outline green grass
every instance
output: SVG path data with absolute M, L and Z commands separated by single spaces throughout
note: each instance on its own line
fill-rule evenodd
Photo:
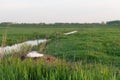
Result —
M 19 59 L 13 58 L 15 59 L 4 60 L 0 65 L 0 79 L 3 80 L 119 80 L 120 78 L 120 74 L 118 74 L 119 70 L 119 69 L 109 66 L 105 66 L 101 64 L 83 64 L 82 62 L 76 63 L 68 63 L 64 61 L 63 62 L 59 62 L 59 61 L 55 63 L 47 64 L 41 60 L 42 61 L 34 61 L 30 60 L 22 61 Z
M 62 25 L 58 24 L 54 25 L 45 25 L 25 24 L 13 24 L 15 25 L 10 25 L 7 30 L 7 45 L 11 45 L 17 43 L 32 39 L 36 39 L 48 37 L 51 41 L 47 42 L 47 47 L 43 52 L 44 54 L 48 54 L 56 57 L 64 61 L 61 62 L 57 62 L 53 64 L 49 65 L 42 61 L 35 62 L 31 60 L 22 61 L 18 58 L 12 56 L 12 58 L 9 56 L 4 58 L 0 63 L 0 80 L 52 80 L 120 80 L 120 26 L 118 25 L 98 25 L 86 24 L 82 25 L 74 24 L 66 24 Z M 0 41 L 2 41 L 2 34 L 6 28 L 6 25 L 0 25 Z M 74 31 L 72 30 L 76 30 L 79 32 L 74 34 L 67 36 L 63 35 L 64 32 Z M 37 50 L 39 51 L 39 47 Z M 15 53 L 18 54 L 20 53 Z

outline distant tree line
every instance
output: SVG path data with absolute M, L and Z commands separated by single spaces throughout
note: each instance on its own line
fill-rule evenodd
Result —
M 3 25 L 9 25 L 7 24 L 12 25 L 13 24 L 14 25 L 15 24 L 20 25 L 18 24 L 27 25 L 84 25 L 84 24 L 88 25 L 92 24 L 93 25 L 102 25 L 100 24 L 105 25 L 105 24 L 112 25 L 120 25 L 120 20 L 112 20 L 114 21 L 110 21 L 98 23 L 21 23 L 7 22 L 1 22 L 0 25 L 2 24 Z
M 7 22 L 4 22 L 0 23 L 1 24 L 5 25 L 9 24 L 13 25 L 11 24 L 16 24 L 29 25 L 77 25 L 90 24 L 104 24 L 102 23 L 19 23 Z
M 116 25 L 120 25 L 120 20 L 116 20 L 112 21 L 108 21 L 106 24 Z

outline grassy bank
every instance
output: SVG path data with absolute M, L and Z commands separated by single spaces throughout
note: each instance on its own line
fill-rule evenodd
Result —
M 64 61 L 59 61 L 52 63 L 47 63 L 41 60 L 37 61 L 30 60 L 22 61 L 19 59 L 13 58 L 15 59 L 10 59 L 2 61 L 0 64 L 0 79 L 3 80 L 119 80 L 120 78 L 120 73 L 119 75 L 120 70 L 114 67 L 110 66 L 105 66 L 101 64 L 83 64 L 82 62 L 74 63 L 68 63 Z

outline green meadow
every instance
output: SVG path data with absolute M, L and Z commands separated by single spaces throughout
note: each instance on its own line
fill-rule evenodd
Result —
M 46 47 L 41 53 L 48 55 L 50 55 L 55 57 L 60 60 L 53 63 L 47 63 L 43 60 L 39 60 L 35 61 L 31 59 L 29 59 L 22 61 L 19 56 L 15 56 L 20 53 L 24 54 L 28 54 L 26 53 L 30 51 L 27 49 L 18 53 L 17 53 L 13 51 L 13 55 L 9 54 L 5 55 L 0 61 L 0 80 L 120 80 L 120 25 L 109 25 L 103 24 L 105 25 L 99 24 L 14 24 L 8 25 L 4 24 L 0 24 L 0 45 L 2 45 L 2 40 L 5 33 L 6 38 L 5 45 L 14 45 L 14 44 L 23 42 L 29 40 L 43 39 L 46 38 L 50 40 L 47 43 Z M 40 46 L 36 46 L 31 50 L 36 50 L 38 51 L 38 53 L 41 48 L 42 44 L 38 45 Z M 77 33 L 68 35 L 64 35 L 64 33 L 69 32 L 71 31 L 78 31 Z

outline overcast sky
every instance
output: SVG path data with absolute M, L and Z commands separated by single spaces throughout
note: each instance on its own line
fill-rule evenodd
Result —
M 61 22 L 72 22 L 76 23 L 78 22 L 82 23 L 89 22 L 89 23 L 94 22 L 98 22 L 110 20 L 116 20 L 120 19 L 120 0 L 0 0 L 0 22 L 8 22 L 6 21 L 13 22 L 24 22 L 35 23 L 44 22 L 48 23 Z

